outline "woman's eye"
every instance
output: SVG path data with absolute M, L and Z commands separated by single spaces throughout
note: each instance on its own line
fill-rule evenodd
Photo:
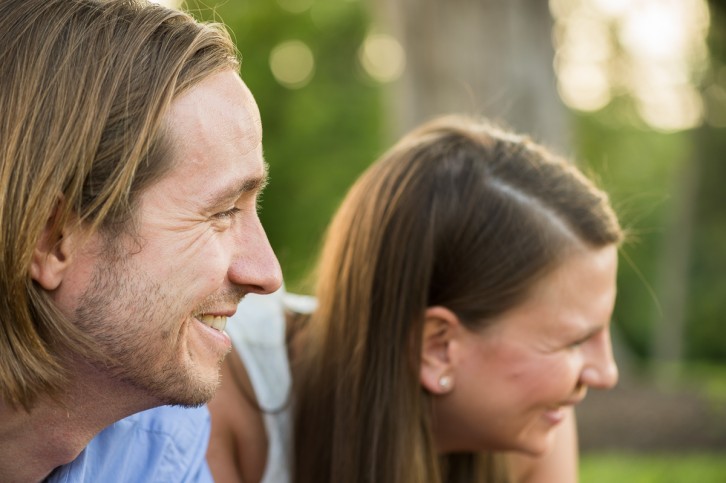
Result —
M 567 347 L 571 349 L 574 349 L 579 347 L 586 342 L 588 338 L 582 338 L 584 339 L 577 340 L 569 344 Z
M 577 348 L 581 346 L 590 340 L 596 334 L 588 334 L 587 336 L 572 343 L 567 347 L 571 348 Z

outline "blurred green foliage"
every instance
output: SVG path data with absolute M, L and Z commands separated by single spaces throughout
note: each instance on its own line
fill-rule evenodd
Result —
M 691 389 L 701 394 L 710 404 L 720 418 L 726 418 L 726 365 L 700 362 L 691 362 L 680 370 L 679 376 L 680 384 Z
M 726 129 L 707 129 L 702 130 L 697 140 L 698 150 L 702 157 L 699 192 L 695 216 L 695 222 L 697 229 L 694 234 L 690 277 L 689 304 L 687 314 L 686 336 L 688 356 L 693 359 L 726 361 L 726 329 L 724 325 L 724 314 L 726 307 L 726 191 L 723 186 L 726 181 L 726 163 L 723 158 L 726 151 Z
M 660 133 L 649 129 L 638 118 L 628 99 L 618 99 L 606 108 L 593 114 L 576 114 L 575 150 L 586 163 L 586 167 L 600 177 L 630 235 L 623 249 L 618 280 L 618 300 L 613 321 L 635 353 L 643 359 L 653 357 L 655 335 L 664 328 L 660 324 L 664 317 L 661 287 L 663 274 L 671 260 L 667 259 L 665 246 L 671 234 L 666 229 L 673 212 L 679 209 L 678 184 L 694 163 L 697 180 L 695 203 L 690 221 L 693 226 L 688 268 L 685 281 L 686 301 L 683 339 L 685 359 L 726 362 L 726 333 L 722 320 L 726 302 L 726 191 L 722 188 L 726 178 L 726 129 L 705 125 L 692 130 L 674 133 Z M 710 1 L 711 27 L 708 40 L 711 57 L 710 72 L 703 81 L 704 87 L 720 83 L 723 88 L 726 77 L 726 1 Z M 704 96 L 705 110 L 724 109 L 724 105 L 709 105 L 709 99 Z
M 372 162 L 382 150 L 381 116 L 382 110 L 381 90 L 359 67 L 357 53 L 370 24 L 363 2 L 342 0 L 316 0 L 311 7 L 300 13 L 291 13 L 281 8 L 278 2 L 269 0 L 234 0 L 211 7 L 206 2 L 190 0 L 183 7 L 199 18 L 224 22 L 232 31 L 242 58 L 241 76 L 256 98 L 262 117 L 265 156 L 270 168 L 270 185 L 266 188 L 261 204 L 261 217 L 271 243 L 281 263 L 288 288 L 306 291 L 306 276 L 316 259 L 324 229 L 348 188 L 366 166 Z M 283 87 L 274 78 L 269 65 L 270 53 L 279 43 L 293 39 L 302 41 L 312 50 L 315 60 L 314 78 L 305 87 L 293 90 Z
M 618 300 L 613 318 L 622 335 L 637 355 L 647 358 L 653 355 L 653 341 L 663 315 L 659 290 L 664 265 L 669 263 L 664 254 L 669 216 L 678 208 L 674 193 L 686 163 L 696 162 L 699 179 L 692 222 L 694 227 L 686 284 L 687 296 L 685 318 L 684 349 L 686 358 L 726 362 L 726 334 L 722 321 L 726 292 L 726 223 L 724 216 L 726 200 L 722 185 L 726 177 L 726 166 L 722 161 L 726 146 L 725 130 L 705 126 L 691 131 L 665 134 L 648 130 L 620 119 L 623 115 L 615 105 L 593 115 L 578 115 L 576 123 L 576 150 L 610 195 L 628 233 L 628 238 L 623 248 L 618 279 Z
M 659 247 L 664 235 L 665 220 L 670 208 L 670 184 L 681 162 L 688 153 L 688 137 L 687 133 L 663 134 L 639 127 L 631 106 L 622 100 L 595 114 L 576 116 L 574 141 L 580 167 L 598 182 L 608 193 L 628 235 L 623 247 L 618 277 L 618 298 L 613 318 L 629 345 L 638 355 L 645 356 L 650 353 L 654 317 L 660 313 L 661 308 L 657 299 L 655 279 L 659 260 Z
M 667 455 L 601 454 L 584 454 L 581 461 L 580 480 L 584 483 L 608 483 L 617 482 L 640 483 L 680 483 L 687 482 L 710 483 L 723 483 L 726 479 L 726 459 L 723 455 L 715 454 L 672 454 Z
M 271 182 L 264 195 L 261 216 L 269 237 L 280 260 L 289 290 L 310 291 L 304 279 L 316 258 L 324 229 L 347 189 L 364 168 L 380 154 L 389 135 L 384 131 L 383 87 L 370 80 L 358 64 L 357 53 L 371 24 L 364 0 L 316 0 L 301 13 L 291 13 L 272 0 L 231 0 L 211 6 L 199 0 L 188 0 L 184 7 L 200 18 L 224 21 L 232 30 L 242 57 L 242 77 L 255 95 L 262 115 L 265 156 L 270 166 Z M 663 260 L 667 220 L 674 207 L 673 189 L 685 164 L 698 155 L 700 176 L 687 290 L 685 347 L 687 358 L 726 362 L 726 332 L 721 323 L 726 287 L 726 223 L 724 219 L 726 166 L 722 159 L 726 148 L 725 130 L 706 127 L 673 134 L 654 132 L 641 123 L 627 99 L 620 99 L 595 114 L 574 114 L 574 149 L 584 169 L 597 177 L 609 193 L 631 237 L 624 247 L 619 278 L 619 293 L 614 322 L 631 349 L 644 360 L 651 356 L 662 308 L 657 299 Z M 289 89 L 276 82 L 269 65 L 270 52 L 283 41 L 298 39 L 309 46 L 315 58 L 315 73 L 310 83 L 300 89 Z M 711 49 L 715 67 L 726 65 L 723 1 L 712 1 Z
M 701 162 L 698 199 L 695 216 L 696 230 L 693 242 L 688 314 L 686 329 L 688 356 L 692 359 L 726 362 L 726 332 L 723 321 L 726 304 L 726 190 L 723 185 L 726 181 L 726 128 L 703 127 L 694 141 Z M 711 26 L 709 37 L 709 48 L 711 55 L 711 82 L 720 83 L 722 88 L 726 90 L 726 0 L 710 0 Z M 726 109 L 726 102 L 722 101 L 719 106 L 707 105 L 707 109 L 719 109 L 723 114 Z

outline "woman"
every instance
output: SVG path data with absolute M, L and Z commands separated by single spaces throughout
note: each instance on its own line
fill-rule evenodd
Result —
M 331 224 L 318 271 L 317 308 L 300 326 L 292 344 L 293 376 L 293 479 L 297 482 L 467 482 L 508 481 L 526 472 L 532 481 L 562 481 L 573 476 L 575 443 L 571 431 L 571 408 L 583 398 L 588 387 L 609 388 L 618 380 L 609 340 L 609 321 L 614 302 L 617 247 L 623 236 L 606 196 L 573 167 L 530 141 L 465 118 L 452 117 L 436 120 L 412 132 L 366 171 L 350 191 Z M 533 460 L 495 456 L 495 452 L 511 452 L 540 457 Z M 215 473 L 216 446 L 213 439 L 209 460 Z M 216 417 L 213 404 L 213 431 L 227 421 Z M 248 381 L 240 393 L 255 393 Z M 550 476 L 552 468 L 567 475 Z

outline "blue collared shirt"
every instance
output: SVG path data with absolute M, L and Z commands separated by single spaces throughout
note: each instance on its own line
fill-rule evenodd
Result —
M 45 481 L 52 483 L 106 482 L 117 483 L 155 482 L 162 483 L 212 483 L 213 479 L 206 462 L 206 453 L 210 431 L 210 417 L 206 406 L 193 409 L 168 406 L 162 406 L 132 415 L 111 425 L 97 435 L 73 462 L 56 469 Z

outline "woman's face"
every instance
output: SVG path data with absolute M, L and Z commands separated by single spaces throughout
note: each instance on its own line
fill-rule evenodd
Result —
M 602 249 L 579 252 L 569 257 L 555 270 L 539 281 L 531 295 L 520 305 L 502 315 L 484 330 L 474 332 L 461 327 L 461 336 L 456 338 L 451 349 L 453 385 L 451 391 L 434 400 L 434 431 L 440 452 L 489 450 L 516 450 L 536 455 L 544 453 L 551 445 L 554 432 L 565 416 L 565 409 L 578 403 L 584 398 L 588 387 L 611 388 L 617 381 L 617 369 L 612 355 L 609 328 L 616 292 L 617 249 L 613 246 Z

